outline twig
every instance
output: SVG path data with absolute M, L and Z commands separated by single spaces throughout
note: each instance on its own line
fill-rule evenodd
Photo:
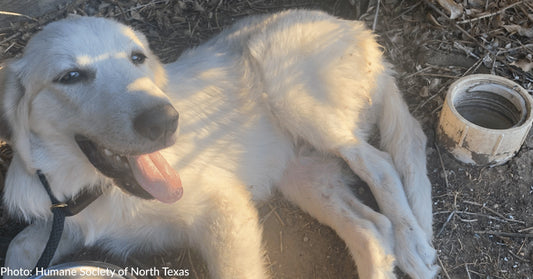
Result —
M 464 219 L 459 217 L 460 221 L 466 223 L 474 223 L 478 221 L 478 219 Z
M 279 232 L 280 246 L 280 253 L 283 253 L 283 231 L 280 230 Z
M 447 172 L 445 168 L 441 153 L 439 148 L 437 144 L 435 142 L 434 145 L 436 148 L 439 158 L 441 166 L 443 170 L 444 177 L 446 186 L 446 188 L 449 188 L 449 182 L 447 176 Z
M 512 219 L 506 217 L 502 214 L 486 206 L 486 205 L 475 202 L 469 201 L 464 201 L 465 203 L 482 207 L 482 209 L 485 209 L 490 212 L 505 220 L 510 222 L 514 222 L 519 223 L 525 225 L 525 222 L 523 221 Z
M 513 7 L 523 3 L 523 1 L 521 1 L 512 4 L 499 10 L 499 11 L 488 14 L 483 15 L 475 18 L 470 19 L 457 22 L 457 24 L 462 24 L 469 23 L 480 20 L 484 18 L 491 17 L 495 15 L 497 15 L 504 12 L 506 10 Z
M 530 261 L 516 254 L 510 250 L 507 251 L 516 258 L 522 261 L 523 262 L 529 263 Z
M 439 264 L 441 267 L 447 279 L 451 279 L 451 278 L 448 273 L 446 269 L 439 256 L 437 256 L 437 257 Z
M 454 210 L 456 214 L 461 214 L 477 216 L 484 217 L 492 220 L 496 220 L 502 222 L 513 222 L 522 224 L 523 222 L 524 221 L 520 221 L 511 219 L 504 219 L 485 214 L 477 213 L 473 212 L 461 211 Z M 452 212 L 452 211 L 447 210 L 449 211 L 442 211 L 434 212 L 434 215 L 441 214 L 448 214 Z
M 437 232 L 436 238 L 440 237 L 440 236 L 443 232 L 445 228 L 454 215 L 455 215 L 456 211 L 454 211 L 456 210 L 452 211 L 445 222 L 442 226 L 438 233 Z
M 436 97 L 440 96 L 441 91 L 440 91 L 436 93 L 427 98 L 427 99 L 416 107 L 413 112 L 417 112 L 419 109 L 423 107 L 432 100 Z M 440 106 L 439 107 L 440 109 Z
M 136 10 L 142 9 L 149 6 L 156 5 L 167 2 L 167 0 L 162 0 L 158 1 L 152 1 L 146 4 L 144 4 L 138 5 L 127 10 L 124 12 L 130 12 Z M 123 12 L 122 9 L 121 12 Z
M 523 232 L 533 230 L 533 227 L 530 227 L 526 228 L 518 230 L 518 232 L 522 233 Z
M 476 63 L 475 63 L 461 75 L 463 77 L 470 73 L 470 72 L 474 72 L 477 71 L 477 70 L 481 65 L 483 61 L 483 59 L 481 58 L 479 59 L 478 59 Z
M 1 11 L 0 10 L 0 15 L 15 16 L 22 17 L 35 21 L 37 21 L 38 20 L 34 18 L 23 14 L 13 12 Z
M 524 239 L 522 242 L 521 246 L 520 247 L 517 252 L 518 255 L 520 252 L 523 248 L 527 239 Z M 509 251 L 511 252 L 510 249 Z
M 372 29 L 374 31 L 375 31 L 377 23 L 377 21 L 379 13 L 380 4 L 381 0 L 378 0 L 376 6 L 376 10 L 373 22 Z
M 501 54 L 510 52 L 523 49 L 526 48 L 533 48 L 533 44 L 526 44 L 517 47 L 501 50 L 498 51 L 496 55 L 500 55 Z
M 477 59 L 482 59 L 479 56 L 474 53 L 469 49 L 458 42 L 456 40 L 453 44 L 454 47 L 465 52 L 468 55 L 473 57 Z
M 281 226 L 284 227 L 285 225 L 285 224 L 281 217 L 278 213 L 276 209 L 276 208 L 273 207 L 272 204 L 268 204 L 268 205 L 273 212 Z
M 485 274 L 480 273 L 473 270 L 470 270 L 470 272 L 476 275 L 480 278 L 484 278 L 488 276 Z
M 273 207 L 271 204 L 271 202 L 267 203 L 266 203 L 259 205 L 258 204 L 258 208 L 262 208 L 264 206 L 268 206 L 270 209 L 270 211 L 262 216 L 260 220 L 260 223 L 261 225 L 269 219 L 272 214 L 276 211 L 276 207 Z
M 415 72 L 403 77 L 403 78 L 407 79 L 420 74 L 421 73 L 431 69 L 432 68 L 428 66 L 428 67 L 423 68 L 419 70 L 416 72 Z
M 407 9 L 395 17 L 391 20 L 393 22 L 399 18 L 409 13 L 420 5 L 423 2 L 417 2 L 417 3 Z
M 440 105 L 433 110 L 434 111 L 431 111 L 430 115 L 432 115 L 436 113 L 438 111 L 442 109 L 442 104 L 440 104 Z
M 417 75 L 424 76 L 433 77 L 442 78 L 453 79 L 457 79 L 458 77 L 456 76 L 443 74 L 437 73 L 429 73 L 419 72 L 421 73 L 417 73 Z
M 468 278 L 471 279 L 471 277 L 470 272 L 468 268 L 468 264 L 465 264 L 465 268 L 467 273 Z
M 3 52 L 4 54 L 8 52 L 13 46 L 15 46 L 16 43 L 14 42 L 11 44 L 6 48 L 5 49 Z
M 533 238 L 533 233 L 516 233 L 508 232 L 490 231 L 474 231 L 474 233 L 481 234 L 489 234 L 499 236 L 509 237 L 528 238 Z
M 22 33 L 18 32 L 16 33 L 1 41 L 0 40 L 0 44 L 2 44 L 11 40 L 21 35 L 21 34 Z

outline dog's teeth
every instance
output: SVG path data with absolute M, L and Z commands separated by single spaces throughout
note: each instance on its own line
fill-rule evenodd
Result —
M 106 156 L 110 156 L 114 154 L 109 150 L 105 148 L 104 149 L 104 153 Z
M 118 155 L 117 155 L 114 157 L 117 162 L 121 162 L 122 161 L 120 156 Z

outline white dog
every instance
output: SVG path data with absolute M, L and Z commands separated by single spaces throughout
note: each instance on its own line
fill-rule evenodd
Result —
M 154 252 L 184 245 L 196 247 L 204 257 L 213 278 L 263 278 L 268 276 L 264 263 L 260 229 L 253 201 L 266 200 L 274 189 L 323 223 L 333 228 L 346 243 L 357 265 L 360 278 L 394 278 L 394 263 L 413 278 L 432 278 L 436 274 L 435 251 L 431 246 L 432 232 L 431 186 L 426 174 L 425 151 L 426 138 L 418 122 L 410 115 L 373 35 L 359 22 L 342 20 L 317 11 L 292 10 L 271 15 L 247 17 L 207 42 L 182 54 L 176 63 L 161 65 L 151 52 L 144 36 L 117 22 L 103 18 L 71 17 L 48 25 L 30 40 L 22 57 L 8 62 L 3 68 L 0 95 L 3 135 L 12 145 L 15 152 L 6 179 L 4 202 L 11 214 L 32 223 L 10 243 L 6 263 L 9 268 L 33 268 L 46 243 L 51 223 L 50 200 L 36 174 L 38 168 L 47 176 L 55 196 L 62 201 L 75 197 L 82 191 L 102 190 L 103 194 L 80 213 L 69 218 L 54 261 L 84 245 L 98 245 L 116 254 L 125 255 L 131 252 Z M 355 173 L 366 182 L 377 200 L 381 213 L 376 212 L 359 201 L 349 187 Z M 379 127 L 382 152 L 366 142 L 367 136 L 374 125 Z

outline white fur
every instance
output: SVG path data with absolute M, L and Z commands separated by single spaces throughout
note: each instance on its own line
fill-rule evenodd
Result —
M 372 34 L 359 22 L 338 19 L 321 12 L 294 10 L 270 15 L 245 18 L 202 45 L 186 52 L 175 62 L 161 67 L 142 35 L 112 20 L 76 17 L 50 24 L 30 41 L 22 58 L 10 62 L 2 71 L 4 82 L 0 94 L 3 114 L 12 131 L 9 137 L 16 153 L 7 175 L 4 200 L 11 213 L 34 223 L 15 238 L 8 251 L 7 267 L 32 269 L 44 244 L 51 217 L 48 198 L 34 173 L 35 169 L 42 169 L 49 179 L 54 192 L 61 200 L 74 196 L 84 187 L 104 187 L 105 194 L 75 217 L 68 217 L 64 236 L 55 259 L 83 245 L 101 245 L 113 253 L 126 255 L 134 251 L 154 252 L 182 245 L 196 246 L 205 258 L 213 278 L 266 278 L 257 213 L 252 201 L 266 200 L 275 187 L 287 198 L 336 231 L 346 243 L 356 262 L 360 278 L 394 278 L 393 268 L 395 263 L 413 278 L 433 278 L 436 272 L 435 252 L 431 245 L 432 233 L 431 186 L 426 174 L 425 137 L 418 122 L 409 114 Z M 161 152 L 181 175 L 184 187 L 184 198 L 171 205 L 139 199 L 107 185 L 113 182 L 95 170 L 74 142 L 73 134 L 86 133 L 114 151 L 146 153 L 161 148 L 163 144 L 147 142 L 131 129 L 131 117 L 142 108 L 170 101 L 180 114 L 177 142 Z M 376 212 L 359 201 L 348 187 L 355 173 L 370 185 L 381 211 Z M 84 66 L 96 72 L 94 80 L 72 85 L 53 83 L 55 77 L 66 70 Z M 366 142 L 370 129 L 378 124 L 383 152 Z M 134 65 L 127 58 L 132 49 L 142 51 L 149 57 L 143 65 Z M 343 169 L 342 159 L 351 169 Z

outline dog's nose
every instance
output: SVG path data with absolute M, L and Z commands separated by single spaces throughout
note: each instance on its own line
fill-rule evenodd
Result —
M 133 119 L 134 129 L 141 135 L 153 141 L 160 139 L 161 137 L 171 135 L 176 131 L 178 123 L 179 115 L 172 105 L 168 104 L 165 104 L 143 111 Z

